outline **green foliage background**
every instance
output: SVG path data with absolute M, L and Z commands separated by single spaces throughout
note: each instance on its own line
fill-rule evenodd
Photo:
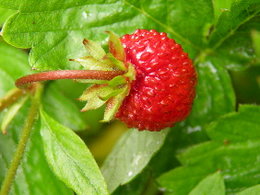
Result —
M 194 61 L 198 74 L 197 94 L 191 115 L 187 119 L 170 129 L 159 132 L 139 132 L 134 129 L 128 129 L 118 121 L 108 124 L 99 123 L 104 109 L 83 113 L 78 112 L 83 105 L 75 100 L 87 86 L 69 81 L 46 82 L 42 102 L 42 109 L 35 125 L 21 165 L 17 173 L 11 192 L 16 195 L 48 194 L 52 195 L 61 194 L 94 194 L 103 195 L 107 194 L 146 195 L 164 194 L 179 195 L 199 195 L 204 194 L 219 195 L 226 194 L 249 195 L 260 194 L 260 106 L 260 21 L 260 0 L 139 0 L 80 0 L 56 1 L 16 0 L 12 1 L 0 0 L 0 24 L 2 28 L 2 38 L 0 42 L 0 99 L 13 88 L 15 80 L 24 75 L 37 71 L 64 69 L 80 69 L 79 65 L 68 60 L 86 55 L 82 42 L 83 38 L 101 42 L 105 47 L 107 35 L 103 32 L 109 30 L 121 35 L 132 32 L 136 29 L 154 29 L 165 32 L 179 43 Z M 30 103 L 28 99 L 9 125 L 7 135 L 0 135 L 0 184 L 2 182 L 17 144 Z M 11 108 L 0 113 L 2 123 Z

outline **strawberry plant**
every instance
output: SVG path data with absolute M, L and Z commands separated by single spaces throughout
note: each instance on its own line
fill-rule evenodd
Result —
M 260 4 L 259 0 L 212 0 L 185 1 L 179 0 L 160 1 L 134 0 L 101 0 L 91 1 L 72 0 L 62 2 L 50 0 L 44 1 L 29 0 L 25 1 L 15 1 L 0 0 L 0 24 L 1 28 L 0 49 L 0 149 L 0 195 L 14 194 L 31 195 L 40 194 L 119 195 L 157 195 L 161 194 L 182 195 L 199 195 L 203 194 L 218 195 L 230 194 L 245 195 L 260 194 L 260 121 L 260 81 Z

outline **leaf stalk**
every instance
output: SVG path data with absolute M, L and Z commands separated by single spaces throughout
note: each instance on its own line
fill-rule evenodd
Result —
M 17 148 L 9 168 L 7 172 L 1 188 L 0 195 L 8 195 L 10 191 L 13 181 L 14 181 L 17 170 L 22 160 L 25 150 L 27 144 L 29 139 L 32 128 L 39 110 L 40 104 L 40 100 L 43 89 L 43 86 L 40 84 L 36 84 L 35 87 L 35 92 L 32 97 L 31 106 L 26 120 L 23 128 Z

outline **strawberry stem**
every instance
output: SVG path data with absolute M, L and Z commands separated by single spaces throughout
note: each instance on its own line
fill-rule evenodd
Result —
M 68 79 L 86 79 L 105 80 L 110 80 L 115 77 L 125 73 L 122 71 L 110 71 L 90 70 L 55 70 L 57 71 L 52 71 L 37 73 L 25 76 L 20 78 L 16 80 L 16 83 L 15 83 L 18 88 L 23 88 L 30 84 L 34 82 L 46 81 L 49 80 Z

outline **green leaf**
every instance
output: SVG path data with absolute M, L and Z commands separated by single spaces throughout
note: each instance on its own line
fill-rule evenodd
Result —
M 44 149 L 47 160 L 54 173 L 68 186 L 73 189 L 76 193 L 80 195 L 87 194 L 94 194 L 98 195 L 103 194 L 105 195 L 108 194 L 103 176 L 102 176 L 98 167 L 93 157 L 84 143 L 73 131 L 63 126 L 50 117 L 43 111 L 41 109 L 41 133 L 42 139 L 44 143 Z
M 147 0 L 143 1 L 128 0 L 112 1 L 83 1 L 72 1 L 61 4 L 57 4 L 54 0 L 46 1 L 40 3 L 34 0 L 24 1 L 17 0 L 11 3 L 0 0 L 0 6 L 6 7 L 18 10 L 19 12 L 10 18 L 7 22 L 3 30 L 4 39 L 11 44 L 23 48 L 33 48 L 30 55 L 30 64 L 35 68 L 39 70 L 56 69 L 79 69 L 78 65 L 68 60 L 85 56 L 85 50 L 82 44 L 82 39 L 87 38 L 93 40 L 104 41 L 106 37 L 105 31 L 112 31 L 120 35 L 133 32 L 136 28 L 155 29 L 166 32 L 178 42 L 182 44 L 186 52 L 188 52 L 194 57 L 199 47 L 205 46 L 204 33 L 214 20 L 212 12 L 213 8 L 211 2 L 202 0 L 195 1 L 191 0 L 186 1 L 178 0 L 169 2 L 161 0 L 156 2 Z M 187 17 L 189 13 L 193 14 Z
M 214 9 L 215 22 L 217 22 L 219 18 L 223 12 L 227 12 L 231 10 L 230 9 L 232 5 L 235 1 L 236 0 L 214 0 L 212 1 Z
M 225 188 L 224 181 L 222 177 L 220 172 L 217 172 L 213 174 L 208 176 L 201 181 L 199 183 L 189 194 L 190 195 L 225 195 Z
M 253 31 L 252 34 L 253 41 L 254 47 L 258 60 L 259 63 L 260 57 L 260 45 L 259 47 L 260 43 L 260 31 Z
M 102 167 L 102 171 L 108 185 L 109 192 L 113 192 L 117 187 L 126 183 L 133 179 L 136 175 L 140 173 L 148 163 L 152 157 L 160 148 L 164 142 L 164 140 L 168 132 L 167 130 L 163 130 L 159 132 L 141 131 L 134 129 L 130 129 L 121 137 L 115 146 L 113 150 L 109 155 L 105 161 Z
M 235 107 L 235 96 L 231 82 L 231 80 L 227 70 L 220 65 L 214 62 L 212 58 L 208 57 L 202 61 L 198 63 L 197 67 L 198 75 L 198 82 L 196 90 L 197 92 L 197 96 L 194 103 L 190 117 L 189 116 L 188 121 L 192 126 L 196 126 L 200 124 L 205 124 L 212 121 L 216 118 L 226 113 L 234 111 Z
M 260 194 L 260 185 L 256 185 L 252 187 L 246 189 L 241 192 L 237 193 L 237 195 L 256 195 Z
M 238 1 L 234 1 L 230 9 L 223 10 L 222 14 L 220 15 L 212 33 L 210 37 L 209 43 L 212 47 L 216 48 L 218 47 L 228 38 L 243 24 L 248 21 L 259 13 L 259 7 L 260 5 L 258 0 L 240 0 Z M 231 5 L 228 2 L 229 6 Z
M 67 188 L 64 184 L 57 179 L 50 169 L 46 161 L 43 149 L 43 145 L 40 137 L 39 124 L 38 122 L 34 125 L 30 139 L 30 140 L 26 148 L 25 154 L 23 158 L 22 162 L 18 169 L 14 182 L 11 189 L 10 195 L 33 195 L 37 194 L 41 195 L 52 194 L 56 194 L 73 195 L 72 191 Z M 25 120 L 29 106 L 28 102 L 17 114 L 9 125 L 10 131 L 5 135 L 0 134 L 0 185 L 5 177 L 5 174 L 10 164 L 13 155 L 16 149 L 20 134 L 22 126 Z
M 209 136 L 212 140 L 221 141 L 240 142 L 238 141 L 255 140 L 253 139 L 259 140 L 260 138 L 260 127 L 259 123 L 260 113 L 260 108 L 259 106 L 247 105 L 241 105 L 239 108 L 239 112 L 237 113 L 232 113 L 228 115 L 226 115 L 213 122 L 207 130 L 207 132 Z
M 192 147 L 181 153 L 178 157 L 183 166 L 172 170 L 160 176 L 158 180 L 161 186 L 172 192 L 168 194 L 173 194 L 184 195 L 191 191 L 198 183 L 201 180 L 206 176 L 220 170 L 224 178 L 227 190 L 227 194 L 232 194 L 245 188 L 259 183 L 260 181 L 257 176 L 260 170 L 259 154 L 260 146 L 260 138 L 252 138 L 253 136 L 248 135 L 248 138 L 242 139 L 239 137 L 243 137 L 245 129 L 236 127 L 237 131 L 235 131 L 236 134 L 235 141 L 225 141 L 221 140 L 216 136 L 220 137 L 218 133 L 213 133 L 213 126 L 208 128 L 212 128 L 212 132 L 210 134 L 212 141 L 205 142 Z M 237 124 L 247 123 L 249 116 L 254 120 L 258 113 L 259 108 L 256 106 L 243 106 L 238 114 L 233 114 L 233 119 L 231 114 L 226 115 L 225 117 L 219 119 L 216 123 L 220 123 L 214 127 L 214 131 L 222 131 L 222 137 L 231 137 L 229 129 L 234 128 L 232 125 L 235 119 Z M 251 122 L 247 126 L 250 131 L 254 131 L 255 128 L 259 130 L 260 124 L 249 121 Z M 220 126 L 226 116 L 226 121 L 232 118 L 230 126 L 226 125 Z M 227 132 L 223 129 L 220 128 L 227 128 Z M 191 178 L 188 180 L 184 179 L 186 178 Z
M 0 14 L 1 12 L 0 17 L 0 26 L 2 26 L 8 17 L 15 13 L 15 11 L 10 9 L 0 8 Z
M 230 38 L 223 42 L 223 44 L 211 55 L 215 58 L 214 59 L 219 65 L 224 66 L 229 69 L 237 71 L 238 70 L 243 70 L 248 67 L 257 63 L 256 53 L 254 50 L 253 43 L 250 37 L 252 31 L 260 30 L 259 21 L 260 23 L 260 17 L 256 16 L 249 21 L 244 24 L 235 32 L 233 34 Z
M 0 41 L 0 97 L 4 96 L 6 92 L 14 88 L 15 86 L 14 84 L 15 80 L 22 76 L 26 75 L 30 73 L 30 68 L 28 64 L 28 57 L 25 52 L 22 51 L 7 45 L 4 42 Z
M 149 179 L 151 178 L 151 174 L 153 173 L 147 169 L 145 169 L 132 180 L 126 184 L 123 185 L 118 187 L 112 194 L 113 195 L 132 195 L 137 194 L 135 195 L 144 194 L 147 192 L 145 192 L 146 188 L 149 188 L 149 191 L 151 188 Z

